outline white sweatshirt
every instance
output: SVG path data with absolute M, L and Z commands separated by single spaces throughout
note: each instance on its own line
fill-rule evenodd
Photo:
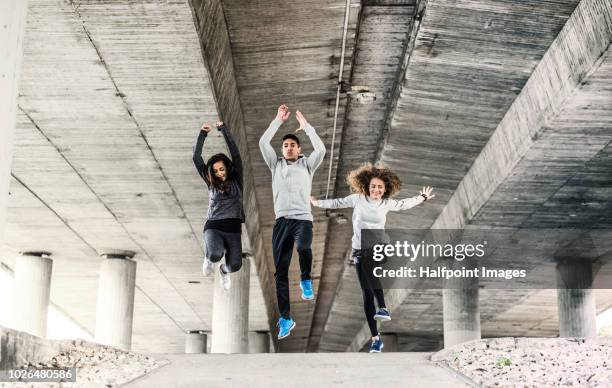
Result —
M 352 223 L 353 227 L 352 246 L 355 249 L 361 249 L 361 229 L 385 229 L 386 215 L 388 211 L 394 211 L 407 210 L 424 202 L 424 197 L 420 195 L 414 197 L 401 200 L 390 199 L 378 200 L 374 200 L 362 194 L 353 194 L 343 198 L 324 200 L 317 200 L 316 206 L 329 209 L 346 208 L 353 207 Z

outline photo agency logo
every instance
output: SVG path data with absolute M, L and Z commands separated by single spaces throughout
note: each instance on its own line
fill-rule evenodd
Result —
M 463 287 L 466 281 L 472 282 L 477 281 L 480 288 L 499 289 L 605 288 L 612 287 L 612 255 L 612 229 L 493 229 L 437 230 L 407 229 L 375 230 L 362 230 L 362 250 L 361 264 L 368 282 L 376 288 L 406 288 L 437 289 Z

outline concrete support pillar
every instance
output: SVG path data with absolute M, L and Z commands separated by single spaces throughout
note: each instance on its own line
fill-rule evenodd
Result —
M 22 252 L 21 256 L 17 258 L 14 273 L 15 295 L 16 299 L 14 303 L 15 311 L 14 318 L 15 328 L 43 338 L 47 337 L 47 321 L 52 270 L 52 260 L 49 258 L 50 252 L 31 252 Z
M 558 263 L 556 269 L 558 289 L 557 290 L 558 296 L 559 332 L 561 337 L 582 337 L 589 338 L 596 337 L 596 313 L 595 292 L 591 289 L 593 280 L 592 263 L 586 260 L 575 260 L 571 261 L 563 261 Z
M 207 337 L 204 331 L 197 330 L 187 331 L 185 338 L 185 354 L 191 354 L 206 353 L 207 347 Z
M 252 354 L 255 353 L 270 353 L 270 337 L 269 332 L 263 332 L 257 331 L 259 332 L 248 332 L 248 353 Z
M 474 277 L 461 278 L 457 277 L 448 280 L 444 282 L 443 296 L 443 315 L 444 337 L 444 347 L 448 348 L 461 343 L 481 338 L 479 303 L 478 278 Z M 449 269 L 458 269 L 462 267 L 469 269 L 475 268 L 475 263 L 460 262 L 453 259 L 449 261 Z
M 397 334 L 391 333 L 386 333 L 384 334 L 380 334 L 380 337 L 383 342 L 384 345 L 383 352 L 397 352 L 398 350 L 398 338 Z
M 12 159 L 17 107 L 18 85 L 21 74 L 21 68 L 23 49 L 23 42 L 25 31 L 28 0 L 2 0 L 0 4 L 0 246 L 4 240 L 4 235 Z
M 95 338 L 98 342 L 127 350 L 131 348 L 132 327 L 134 306 L 135 284 L 137 262 L 130 260 L 136 253 L 129 251 L 114 251 L 100 254 L 104 259 L 101 264 L 97 303 Z
M 214 294 L 213 303 L 212 326 L 212 336 L 211 353 L 248 353 L 248 347 L 249 297 L 250 265 L 250 259 L 243 259 L 242 268 L 237 272 L 230 274 L 231 280 L 231 288 L 227 291 L 221 288 L 219 280 L 220 275 L 216 265 L 215 267 Z

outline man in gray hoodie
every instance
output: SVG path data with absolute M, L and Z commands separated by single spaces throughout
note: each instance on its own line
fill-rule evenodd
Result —
M 300 126 L 295 132 L 303 130 L 310 139 L 315 150 L 307 157 L 301 154 L 300 138 L 293 134 L 286 134 L 282 140 L 282 157 L 278 157 L 270 143 L 278 129 L 290 116 L 289 108 L 283 104 L 278 108 L 277 115 L 260 139 L 259 144 L 263 157 L 272 174 L 273 198 L 276 221 L 274 225 L 272 243 L 276 271 L 275 275 L 278 305 L 281 316 L 278 323 L 279 329 L 278 339 L 285 338 L 295 326 L 295 322 L 291 319 L 290 311 L 288 274 L 294 243 L 297 245 L 301 275 L 302 298 L 307 300 L 314 299 L 311 276 L 312 254 L 311 250 L 313 221 L 310 205 L 310 197 L 313 174 L 325 157 L 325 146 L 313 128 L 299 111 L 295 113 Z

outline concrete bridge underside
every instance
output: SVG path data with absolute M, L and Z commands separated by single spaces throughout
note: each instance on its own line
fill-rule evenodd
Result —
M 423 185 L 434 186 L 436 199 L 408 212 L 389 214 L 386 227 L 420 230 L 478 228 L 612 228 L 612 53 L 612 5 L 608 0 L 453 1 L 449 0 L 249 1 L 230 0 L 72 1 L 28 0 L 11 172 L 4 240 L 0 255 L 5 273 L 13 273 L 21 250 L 52 251 L 51 301 L 88 332 L 95 333 L 100 253 L 111 248 L 135 251 L 137 264 L 132 349 L 152 353 L 183 352 L 186 330 L 212 330 L 214 279 L 201 276 L 202 222 L 209 198 L 191 160 L 191 148 L 202 122 L 221 118 L 230 125 L 244 158 L 247 178 L 245 184 L 246 233 L 252 258 L 248 312 L 248 330 L 275 333 L 277 312 L 271 240 L 274 218 L 270 174 L 260 154 L 257 141 L 282 102 L 303 112 L 325 142 L 328 154 L 313 180 L 313 196 L 325 197 L 329 172 L 330 198 L 349 195 L 345 174 L 365 162 L 384 162 L 405 182 L 399 197 L 414 196 Z M 351 226 L 314 209 L 313 273 L 316 301 L 302 301 L 299 296 L 299 266 L 295 256 L 290 271 L 292 314 L 298 325 L 290 337 L 276 344 L 281 352 L 361 350 L 368 339 L 354 267 L 349 265 Z M 560 333 L 557 290 L 497 290 L 480 288 L 478 336 L 555 336 Z M 442 347 L 444 330 L 442 290 L 391 290 L 386 294 L 394 317 L 382 330 L 397 335 L 399 350 L 428 351 Z M 342 90 L 364 86 L 377 98 L 366 105 L 357 94 L 341 93 L 337 112 L 335 108 L 344 24 L 346 31 Z M 594 290 L 597 313 L 612 306 L 611 290 Z M 599 276 L 612 276 L 610 247 L 599 259 Z M 205 158 L 225 146 L 216 132 L 206 141 Z M 298 126 L 292 117 L 281 131 L 288 132 Z M 304 153 L 313 150 L 304 137 Z M 272 144 L 280 151 L 279 135 Z

